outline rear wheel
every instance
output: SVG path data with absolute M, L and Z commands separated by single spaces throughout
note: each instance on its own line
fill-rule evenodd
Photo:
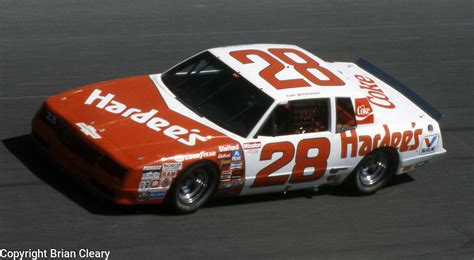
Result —
M 396 167 L 396 163 L 393 152 L 385 149 L 380 149 L 372 152 L 365 156 L 356 168 L 353 177 L 354 188 L 359 192 L 363 194 L 369 194 L 374 193 L 381 188 L 387 184 L 391 179 L 395 173 Z
M 217 171 L 211 163 L 203 162 L 199 162 L 190 166 L 179 175 L 171 188 L 167 199 L 170 204 L 178 210 L 182 212 L 191 212 L 195 211 L 209 200 L 217 185 L 218 176 Z

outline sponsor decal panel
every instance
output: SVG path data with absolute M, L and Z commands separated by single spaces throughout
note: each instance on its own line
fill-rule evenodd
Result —
M 232 150 L 229 154 L 229 158 L 225 160 L 221 160 L 220 162 L 221 176 L 217 194 L 221 194 L 222 196 L 226 196 L 232 194 L 238 194 L 243 187 L 245 180 L 243 168 L 243 150 Z
M 232 144 L 234 145 L 227 144 L 229 145 L 222 145 L 218 146 L 219 153 L 220 152 L 229 152 L 233 150 L 237 150 L 239 149 L 239 145 L 237 144 Z
M 242 169 L 242 162 L 233 162 L 230 164 L 230 168 L 231 170 L 236 169 Z
M 229 180 L 220 184 L 220 188 L 241 188 L 243 186 L 244 182 L 244 180 L 242 179 L 231 179 Z
M 159 179 L 161 174 L 159 171 L 143 171 L 142 174 L 142 180 L 150 180 Z
M 164 198 L 166 193 L 165 191 L 151 191 L 149 194 L 149 199 L 157 199 Z
M 149 171 L 147 170 L 154 171 L 160 171 L 162 167 L 162 165 L 152 165 L 148 166 L 144 166 L 143 169 L 145 171 Z
M 165 197 L 166 193 L 166 191 L 164 190 L 149 190 L 151 191 L 141 192 L 139 194 L 137 200 L 140 201 L 146 200 L 161 199 Z
M 171 181 L 172 183 L 172 178 L 165 178 L 161 179 L 161 187 L 166 188 L 170 187 Z
M 169 188 L 173 180 L 177 175 L 178 171 L 176 170 L 167 171 L 163 170 L 161 174 L 160 183 L 159 187 L 160 186 L 162 188 Z
M 177 175 L 178 170 L 169 170 L 172 169 L 177 169 L 182 167 L 182 163 L 178 162 L 174 163 L 165 163 L 161 165 L 144 166 L 143 169 L 140 183 L 139 183 L 137 200 L 139 201 L 156 199 L 160 199 L 164 197 L 172 181 Z
M 340 133 L 341 141 L 341 158 L 356 157 L 357 155 L 362 156 L 379 147 L 392 147 L 397 149 L 401 152 L 413 151 L 420 147 L 420 137 L 423 132 L 422 128 L 415 129 L 411 129 L 401 132 L 391 132 L 387 124 L 383 124 L 383 134 L 381 133 L 375 134 L 373 137 L 369 135 L 358 135 L 356 129 L 354 129 Z M 412 128 L 416 127 L 416 123 L 412 123 Z
M 356 98 L 355 100 L 356 112 L 355 112 L 357 123 L 358 125 L 375 123 L 374 122 L 374 117 L 373 110 L 367 98 Z
M 170 162 L 168 163 L 163 163 L 162 171 L 174 171 L 181 170 L 183 165 L 182 162 Z
M 231 153 L 220 153 L 219 155 L 218 153 L 217 159 L 226 159 L 231 158 Z
M 144 166 L 143 169 L 140 184 L 139 182 L 138 193 L 138 200 L 143 200 L 148 198 L 149 196 L 149 191 L 158 187 L 159 185 L 159 180 L 161 177 L 161 165 L 157 166 L 153 165 L 151 166 Z
M 149 180 L 142 180 L 139 185 L 139 187 L 138 191 L 140 192 L 144 192 L 149 190 L 151 185 L 151 181 Z
M 160 179 L 155 179 L 151 181 L 150 189 L 151 187 L 151 189 L 155 189 L 159 187 L 160 187 Z
M 243 148 L 245 152 L 250 153 L 257 153 L 261 148 L 261 142 L 250 142 L 246 143 L 243 143 Z
M 233 170 L 231 176 L 232 174 L 231 178 L 234 179 L 239 179 L 243 178 L 243 171 L 241 170 Z
M 230 168 L 231 160 L 222 160 L 220 163 L 220 168 L 222 171 L 227 170 L 231 169 Z
M 425 154 L 432 153 L 435 151 L 438 144 L 439 139 L 439 135 L 436 134 L 436 135 L 425 136 L 423 139 L 422 145 L 420 150 L 420 154 Z
M 222 181 L 229 180 L 231 178 L 232 174 L 232 170 L 224 170 L 226 171 L 222 171 L 221 174 L 221 179 Z
M 198 142 L 205 142 L 212 137 L 207 136 L 205 137 L 198 134 L 202 131 L 198 129 L 187 129 L 181 126 L 173 124 L 173 123 L 166 119 L 156 116 L 159 111 L 155 109 L 152 109 L 148 111 L 142 111 L 142 109 L 130 107 L 114 99 L 116 95 L 112 94 L 102 94 L 102 90 L 95 89 L 86 100 L 83 104 L 88 105 L 94 105 L 98 108 L 113 114 L 121 115 L 122 117 L 129 118 L 136 123 L 146 125 L 148 128 L 157 132 L 161 132 L 166 136 L 187 146 L 193 146 Z M 89 130 L 87 130 L 89 134 Z
M 251 142 L 247 143 L 243 143 L 243 149 L 245 150 L 249 150 L 260 149 L 261 147 L 261 142 Z
M 231 157 L 231 161 L 234 162 L 238 162 L 242 160 L 242 154 L 240 150 L 234 150 L 233 152 L 232 150 Z
M 214 157 L 216 156 L 216 152 L 214 151 L 200 151 L 202 152 L 191 154 L 177 155 L 170 157 L 164 157 L 160 160 L 163 161 L 173 160 L 177 162 L 181 162 L 189 160 L 197 160 L 205 158 Z
M 163 171 L 161 175 L 162 178 L 168 178 L 166 177 L 175 178 L 177 175 L 177 171 Z

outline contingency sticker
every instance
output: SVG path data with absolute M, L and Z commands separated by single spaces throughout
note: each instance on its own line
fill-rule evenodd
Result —
M 171 179 L 167 181 L 171 182 L 173 173 L 162 171 L 162 165 L 157 166 L 145 166 L 143 169 L 140 183 L 139 183 L 137 200 L 141 201 L 144 200 L 156 199 L 160 199 L 164 197 L 167 189 L 163 189 L 163 177 Z M 169 187 L 169 184 L 165 183 L 165 188 Z M 176 174 L 173 175 L 176 176 Z
M 182 162 L 171 162 L 169 163 L 163 163 L 163 168 L 162 166 L 163 171 L 174 171 L 181 170 L 182 168 Z

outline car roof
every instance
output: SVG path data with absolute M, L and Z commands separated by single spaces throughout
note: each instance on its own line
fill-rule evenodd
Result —
M 343 73 L 344 67 L 330 62 L 325 61 L 313 54 L 295 45 L 283 44 L 249 44 L 245 45 L 238 45 L 214 48 L 207 50 L 208 51 L 231 68 L 274 99 L 282 102 L 291 100 L 317 98 L 320 97 L 349 97 L 360 96 L 360 92 L 355 88 L 354 81 L 349 78 Z M 312 86 L 306 87 L 289 88 L 281 89 L 277 89 L 260 76 L 260 72 L 270 64 L 259 57 L 250 57 L 255 55 L 248 55 L 253 62 L 243 64 L 230 55 L 231 52 L 241 50 L 260 50 L 268 53 L 268 49 L 276 48 L 283 49 L 288 48 L 297 50 L 304 53 L 319 63 L 323 67 L 329 70 L 344 82 L 344 86 L 319 86 L 307 81 Z M 280 79 L 295 79 L 302 78 L 301 74 L 296 71 L 292 66 L 287 66 L 275 75 Z

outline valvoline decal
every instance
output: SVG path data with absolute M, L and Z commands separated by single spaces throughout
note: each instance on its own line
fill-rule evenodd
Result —
M 420 154 L 424 154 L 431 153 L 435 151 L 438 143 L 439 141 L 439 135 L 436 134 L 436 135 L 425 136 L 423 139 L 422 144 L 422 146 L 420 150 Z

